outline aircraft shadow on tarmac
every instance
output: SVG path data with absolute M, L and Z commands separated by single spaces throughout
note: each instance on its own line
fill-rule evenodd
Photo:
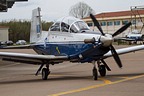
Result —
M 42 78 L 37 79 L 33 78 L 35 79 L 23 80 L 11 80 L 7 81 L 9 80 L 4 81 L 0 81 L 0 85 L 7 84 L 16 84 L 27 83 L 31 83 L 42 82 L 40 83 L 52 82 L 59 81 L 57 82 L 65 80 L 67 81 L 68 80 L 91 80 L 89 81 L 93 80 L 92 77 L 93 76 L 57 76 L 59 77 L 56 76 L 52 77 L 54 76 L 50 76 L 48 80 L 43 81 L 43 80 L 40 79 Z M 114 75 L 116 74 L 112 75 L 108 75 L 105 77 L 103 78 L 109 79 L 115 78 L 119 77 L 117 78 L 122 77 L 130 77 L 134 76 L 143 75 L 144 73 L 136 73 L 134 74 L 120 74 Z M 102 81 L 100 79 L 97 81 Z

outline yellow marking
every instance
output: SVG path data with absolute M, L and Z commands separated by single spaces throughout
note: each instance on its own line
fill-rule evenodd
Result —
M 104 78 L 98 78 L 103 81 L 104 81 L 105 84 L 111 84 L 112 82 L 111 81 Z
M 112 76 L 118 78 L 122 78 L 125 79 L 130 77 L 122 76 L 118 77 L 114 76 Z
M 57 46 L 56 49 L 60 55 L 60 52 Z
M 61 92 L 56 94 L 48 95 L 49 96 L 59 96 L 69 94 L 80 92 L 92 89 L 102 87 L 108 85 L 115 84 L 127 81 L 135 79 L 142 77 L 144 77 L 144 73 L 143 75 L 139 75 L 137 76 L 131 77 L 124 79 L 112 82 L 108 80 L 107 80 L 104 78 L 99 78 L 105 82 L 102 84 L 95 85 L 86 87 L 73 90 L 64 92 Z

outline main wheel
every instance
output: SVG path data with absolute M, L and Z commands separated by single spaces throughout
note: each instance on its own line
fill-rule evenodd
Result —
M 98 75 L 97 70 L 94 66 L 93 71 L 93 79 L 96 80 L 98 79 Z
M 99 72 L 102 77 L 106 76 L 106 70 L 105 65 L 100 65 L 99 68 Z
M 49 72 L 47 68 L 43 68 L 42 71 L 42 78 L 43 80 L 47 80 L 49 73 Z

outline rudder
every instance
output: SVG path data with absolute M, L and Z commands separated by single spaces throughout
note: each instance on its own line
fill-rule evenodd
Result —
M 32 17 L 31 26 L 30 39 L 30 43 L 35 43 L 40 40 L 41 36 L 42 29 L 41 18 L 40 14 L 41 8 L 37 7 L 39 8 L 33 10 L 32 13 Z

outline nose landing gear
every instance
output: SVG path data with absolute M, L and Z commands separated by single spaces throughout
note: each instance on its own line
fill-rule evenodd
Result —
M 98 67 L 98 71 L 97 70 L 96 66 L 95 61 L 93 61 L 93 65 L 94 65 L 92 72 L 93 72 L 93 79 L 96 80 L 98 79 L 98 72 L 99 70 L 100 77 L 101 76 L 103 77 L 106 76 L 106 66 L 100 63 L 102 62 L 98 61 L 97 60 Z
M 106 76 L 106 70 L 105 65 L 100 65 L 99 68 L 100 77 L 101 75 L 102 77 Z

